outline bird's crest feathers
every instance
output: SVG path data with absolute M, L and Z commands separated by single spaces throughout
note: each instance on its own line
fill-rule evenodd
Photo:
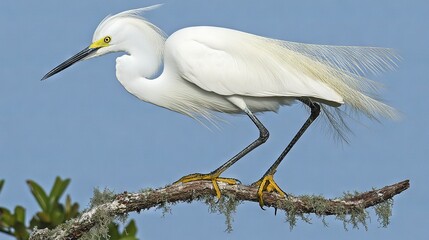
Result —
M 109 15 L 104 18 L 97 27 L 94 33 L 94 39 L 92 40 L 96 41 L 95 36 L 98 36 L 101 30 L 108 23 L 117 19 L 122 18 L 133 18 L 138 19 L 161 35 L 165 37 L 165 33 L 160 29 L 156 26 L 145 19 L 143 16 L 144 13 L 158 8 L 162 6 L 164 4 L 157 4 L 155 5 L 154 5 L 142 8 L 134 9 L 129 10 L 118 13 L 114 15 Z

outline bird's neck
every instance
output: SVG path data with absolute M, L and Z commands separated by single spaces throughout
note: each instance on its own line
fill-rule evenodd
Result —
M 153 79 L 155 77 L 159 74 L 163 63 L 163 55 L 164 41 L 160 41 L 152 42 L 137 41 L 124 51 L 129 54 L 116 58 L 116 74 L 117 78 L 127 91 L 142 100 L 153 103 L 152 96 L 157 94 L 157 86 L 161 80 L 160 77 Z
M 151 80 L 152 76 L 157 72 L 161 64 L 161 60 L 157 60 L 157 56 L 133 54 L 128 55 L 124 55 L 116 59 L 116 76 L 119 81 L 124 87 L 127 91 L 141 99 L 144 100 L 148 94 L 150 94 L 152 82 L 154 82 L 157 80 Z
M 155 77 L 159 72 L 162 65 L 163 59 L 164 42 L 151 43 L 150 42 L 146 43 L 140 43 L 140 46 L 136 45 L 132 45 L 127 51 L 130 57 L 126 59 L 130 65 L 128 66 L 122 66 L 125 68 L 120 68 L 119 69 L 117 65 L 117 71 L 126 71 L 128 75 L 133 75 L 137 77 L 142 77 L 147 79 L 151 79 Z M 158 46 L 154 45 L 157 44 Z
M 117 71 L 120 71 L 120 75 L 125 75 L 129 76 L 142 77 L 149 79 L 153 78 L 158 72 L 162 64 L 165 42 L 165 37 L 161 30 L 143 21 L 131 21 L 127 27 L 128 36 L 125 39 L 121 45 L 121 50 L 126 52 L 132 58 L 123 58 L 129 63 L 118 66 L 117 64 Z M 121 60 L 122 57 L 118 59 Z
M 125 88 L 129 92 L 144 101 L 153 102 L 152 100 L 159 91 L 157 86 L 159 85 L 161 78 L 153 79 L 155 77 L 160 73 L 161 68 L 163 65 L 163 56 L 164 52 L 165 38 L 163 34 L 155 28 L 145 24 L 134 24 L 132 37 L 130 36 L 123 45 L 123 49 L 127 54 L 116 59 L 116 75 L 119 81 Z

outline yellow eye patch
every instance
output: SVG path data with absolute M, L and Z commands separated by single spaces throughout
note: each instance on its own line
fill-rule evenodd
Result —
M 94 42 L 88 47 L 91 48 L 100 48 L 109 46 L 110 40 L 111 42 L 111 37 L 109 36 L 107 36 Z

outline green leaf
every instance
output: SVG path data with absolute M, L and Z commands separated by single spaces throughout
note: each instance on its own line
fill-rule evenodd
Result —
M 60 177 L 56 177 L 55 182 L 51 190 L 49 197 L 49 204 L 50 208 L 49 211 L 52 211 L 55 205 L 56 206 L 58 202 L 58 201 L 61 197 L 63 193 L 64 193 L 70 182 L 70 179 L 61 180 L 61 178 Z
M 54 211 L 50 214 L 51 218 L 51 224 L 55 226 L 56 226 L 64 222 L 64 212 L 62 211 Z
M 109 235 L 111 240 L 116 240 L 120 239 L 120 236 L 118 228 L 119 228 L 119 225 L 115 223 L 111 223 L 109 226 Z
M 29 186 L 32 193 L 42 210 L 42 211 L 47 212 L 48 212 L 49 208 L 49 201 L 48 197 L 45 192 L 38 184 L 31 180 L 27 180 L 27 185 Z
M 39 226 L 41 225 L 40 222 L 39 218 L 37 216 L 33 216 L 31 220 L 30 219 L 30 224 L 29 229 L 33 229 L 35 227 L 40 228 Z
M 14 211 L 15 219 L 16 221 L 24 224 L 25 222 L 25 217 L 26 209 L 21 206 L 16 206 Z
M 125 232 L 121 235 L 125 237 L 126 236 L 135 236 L 137 232 L 137 228 L 134 220 L 131 220 L 127 226 L 125 227 L 124 231 Z
M 4 178 L 3 180 L 2 178 L 0 181 L 0 193 L 2 189 L 5 182 Z
M 70 213 L 70 217 L 68 218 L 73 218 L 79 215 L 79 205 L 78 203 L 74 203 L 72 206 L 71 212 Z
M 30 238 L 29 237 L 29 233 L 24 223 L 20 222 L 16 222 L 16 223 L 13 228 L 14 228 L 14 234 L 16 237 L 16 239 L 22 240 Z
M 71 204 L 71 199 L 70 195 L 67 195 L 66 197 L 65 208 L 65 212 L 70 212 L 71 210 L 72 205 Z
M 39 212 L 36 214 L 38 218 L 39 218 L 41 222 L 46 223 L 50 223 L 51 221 L 51 219 L 49 215 L 45 212 Z
M 138 238 L 134 236 L 128 236 L 124 237 L 121 237 L 120 240 L 138 240 Z
M 78 213 L 79 205 L 76 203 L 75 202 L 72 206 L 72 203 L 70 195 L 67 195 L 65 205 L 65 219 L 63 220 L 67 220 L 71 218 L 76 217 Z
M 65 220 L 69 219 L 71 214 L 72 208 L 71 199 L 70 195 L 67 195 L 66 198 L 65 207 L 64 205 Z
M 15 218 L 8 209 L 4 208 L 0 208 L 0 226 L 2 226 L 9 227 L 14 225 L 15 219 Z
M 6 208 L 2 207 L 0 207 L 0 216 L 1 218 L 2 214 L 8 214 L 9 213 L 10 215 L 10 211 Z

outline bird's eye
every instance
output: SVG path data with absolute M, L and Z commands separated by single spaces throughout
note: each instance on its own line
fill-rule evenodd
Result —
M 104 39 L 105 44 L 106 43 L 109 43 L 111 41 L 111 37 L 110 36 L 106 36 Z

